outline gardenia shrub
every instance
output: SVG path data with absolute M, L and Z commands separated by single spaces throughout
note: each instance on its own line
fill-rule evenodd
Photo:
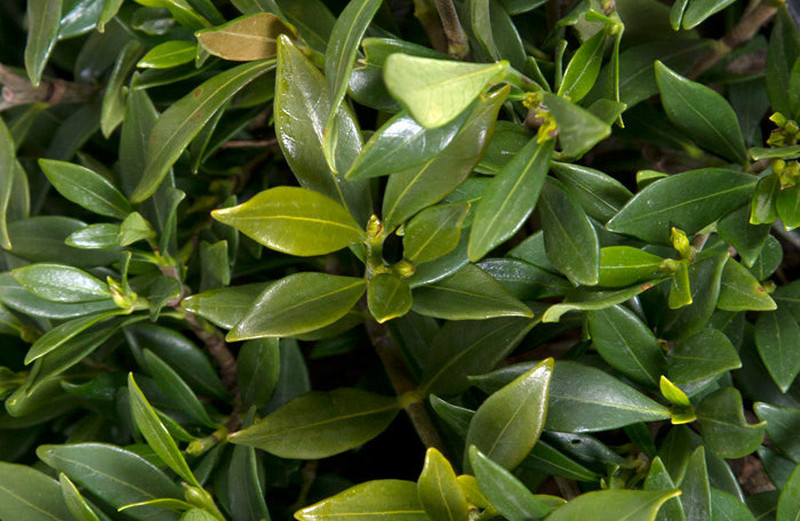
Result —
M 800 143 L 800 36 L 793 6 L 778 1 L 690 0 L 385 0 L 8 0 L 0 8 L 0 370 L 0 521 L 427 521 L 641 521 L 796 520 L 800 507 L 800 281 Z

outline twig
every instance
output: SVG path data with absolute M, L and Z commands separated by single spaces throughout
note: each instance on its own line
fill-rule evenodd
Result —
M 426 33 L 434 49 L 446 54 L 449 46 L 436 10 L 433 7 L 429 0 L 414 0 L 414 15 L 419 21 Z
M 38 88 L 34 87 L 27 78 L 15 73 L 9 68 L 0 63 L 0 82 L 3 86 L 0 99 L 0 112 L 16 106 L 42 102 L 52 105 L 63 103 L 84 103 L 91 100 L 97 92 L 97 88 L 91 85 L 74 83 L 59 79 L 53 80 L 42 80 Z
M 715 65 L 737 47 L 751 40 L 761 27 L 768 22 L 775 16 L 777 9 L 768 0 L 745 12 L 737 25 L 726 35 L 715 43 L 714 48 L 697 62 L 687 75 L 690 79 L 695 79 Z
M 274 146 L 278 144 L 277 139 L 273 138 L 274 139 L 262 140 L 231 140 L 226 142 L 221 145 L 221 148 L 264 148 Z
M 555 476 L 554 479 L 561 493 L 562 497 L 568 501 L 576 497 L 581 494 L 581 493 L 575 482 L 575 481 Z
M 389 332 L 387 327 L 371 319 L 366 322 L 366 327 L 371 341 L 382 362 L 392 384 L 418 435 L 425 446 L 435 448 L 444 453 L 444 445 L 428 413 L 423 400 L 418 391 L 417 385 L 409 374 L 405 364 L 400 355 L 397 347 Z
M 464 60 L 468 58 L 469 54 L 469 44 L 464 30 L 459 19 L 455 6 L 452 0 L 434 0 L 435 6 L 440 18 L 447 42 L 447 46 L 448 54 L 457 59 Z

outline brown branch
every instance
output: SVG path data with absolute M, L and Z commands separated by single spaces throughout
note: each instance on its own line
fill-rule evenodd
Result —
M 691 79 L 695 79 L 715 65 L 737 47 L 751 40 L 758 31 L 775 16 L 777 9 L 767 0 L 750 9 L 746 10 L 739 22 L 728 34 L 716 42 L 714 48 L 697 62 L 686 76 Z
M 84 103 L 90 101 L 96 94 L 98 89 L 91 85 L 74 83 L 59 79 L 53 80 L 42 79 L 39 87 L 34 87 L 26 77 L 16 74 L 9 68 L 0 63 L 0 82 L 3 86 L 0 98 L 0 112 L 16 106 L 35 103 L 46 103 L 50 105 L 55 105 L 61 103 Z
M 414 15 L 419 21 L 426 33 L 434 49 L 442 53 L 447 53 L 448 45 L 437 11 L 434 9 L 429 0 L 414 0 Z
M 459 19 L 455 6 L 452 0 L 434 0 L 435 5 L 448 43 L 447 48 L 449 54 L 456 59 L 463 60 L 467 59 L 469 55 L 469 44 L 464 30 Z
M 225 149 L 228 148 L 265 148 L 274 146 L 278 144 L 277 139 L 273 138 L 274 139 L 262 140 L 231 140 L 226 142 L 221 145 L 221 148 Z
M 410 376 L 406 366 L 400 355 L 397 347 L 386 326 L 371 319 L 366 322 L 367 331 L 374 347 L 382 362 L 392 384 L 418 435 L 425 446 L 435 448 L 441 452 L 445 452 L 444 445 L 429 415 L 422 397 L 419 393 L 416 382 Z

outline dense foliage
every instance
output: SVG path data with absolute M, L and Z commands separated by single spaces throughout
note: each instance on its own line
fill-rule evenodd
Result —
M 795 520 L 800 507 L 800 280 L 800 143 L 800 35 L 791 4 L 714 0 L 384 0 L 5 0 L 0 6 L 0 316 L 0 508 L 1 521 L 195 521 L 326 520 L 382 521 Z

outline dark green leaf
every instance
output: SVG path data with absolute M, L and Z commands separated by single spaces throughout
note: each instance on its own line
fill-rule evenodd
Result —
M 88 505 L 76 487 L 63 472 L 59 476 L 59 480 L 64 501 L 76 521 L 100 521 L 93 509 Z
M 644 490 L 661 491 L 676 489 L 675 484 L 666 469 L 660 457 L 657 457 L 653 459 L 644 484 Z M 658 521 L 685 521 L 685 516 L 682 503 L 679 498 L 674 498 L 664 503 L 660 509 L 655 519 Z
M 25 358 L 25 363 L 29 364 L 39 358 L 60 348 L 65 345 L 78 335 L 92 326 L 112 316 L 124 313 L 124 311 L 120 309 L 89 315 L 71 320 L 60 324 L 51 329 L 37 339 L 28 351 Z
M 28 36 L 25 48 L 25 67 L 33 87 L 38 87 L 46 64 L 58 37 L 62 8 L 62 0 L 32 0 L 27 4 Z
M 784 393 L 788 390 L 800 370 L 800 327 L 797 322 L 789 312 L 780 308 L 776 311 L 760 313 L 756 321 L 755 334 L 755 340 L 761 359 L 775 382 Z
M 750 207 L 744 206 L 722 218 L 717 224 L 717 231 L 723 239 L 734 247 L 739 254 L 744 265 L 748 267 L 752 267 L 769 235 L 769 225 L 764 224 L 758 225 L 751 225 L 749 221 L 750 215 Z M 764 280 L 763 276 L 757 280 Z
M 100 301 L 73 303 L 64 303 L 48 301 L 35 295 L 27 290 L 16 281 L 10 272 L 0 274 L 0 302 L 11 308 L 27 314 L 44 318 L 63 319 L 74 318 L 110 310 L 119 308 L 111 299 Z
M 244 318 L 247 313 L 251 310 L 258 297 L 267 287 L 268 283 L 255 283 L 222 288 L 208 291 L 189 296 L 180 303 L 182 308 L 226 329 L 231 329 Z
M 580 165 L 566 163 L 552 162 L 551 167 L 568 192 L 584 209 L 588 215 L 604 223 L 613 217 L 627 202 L 633 196 L 627 188 L 614 178 L 600 171 Z
M 776 207 L 778 214 L 786 230 L 793 230 L 800 226 L 800 185 L 795 185 L 790 187 L 782 189 L 778 195 Z
M 38 162 L 52 184 L 64 197 L 97 214 L 123 220 L 132 210 L 130 203 L 111 183 L 97 173 L 81 166 L 62 161 L 48 160 L 43 159 Z
M 734 347 L 725 335 L 717 329 L 706 328 L 675 343 L 670 353 L 668 372 L 670 380 L 679 385 L 687 385 L 705 380 L 719 375 L 731 370 L 740 368 L 742 364 Z
M 278 382 L 280 367 L 279 343 L 277 338 L 266 338 L 249 341 L 243 344 L 237 358 L 237 375 L 239 379 L 239 386 L 243 404 L 247 407 L 254 405 L 259 408 L 266 406 L 269 402 Z
M 755 451 L 763 441 L 765 429 L 765 422 L 750 424 L 745 420 L 741 395 L 734 387 L 723 387 L 705 397 L 696 408 L 696 414 L 706 445 L 718 456 L 726 458 L 738 458 Z
M 792 106 L 790 102 L 790 93 L 789 89 L 791 74 L 794 65 L 800 54 L 800 32 L 794 22 L 787 9 L 779 9 L 769 40 L 766 69 L 766 87 L 769 98 L 770 104 L 775 111 L 780 112 L 789 117 L 792 113 Z
M 0 247 L 7 250 L 12 248 L 7 228 L 9 206 L 14 189 L 14 184 L 17 166 L 16 159 L 16 148 L 13 137 L 8 128 L 2 120 L 0 120 Z
M 565 295 L 573 287 L 568 281 L 534 265 L 520 260 L 509 258 L 490 258 L 479 262 L 478 266 L 489 274 L 504 286 L 514 296 L 523 300 Z
M 542 317 L 542 322 L 558 322 L 564 313 L 575 310 L 600 310 L 624 302 L 651 288 L 666 279 L 655 279 L 622 289 L 616 290 L 598 290 L 582 288 L 577 288 L 568 294 L 561 303 L 550 306 Z
M 134 68 L 136 63 L 143 51 L 144 47 L 139 41 L 133 39 L 128 42 L 118 55 L 104 91 L 101 108 L 100 125 L 104 137 L 108 138 L 115 129 L 124 119 L 126 107 L 125 97 L 127 92 L 124 85 Z
M 556 122 L 558 130 L 558 137 L 563 155 L 572 158 L 580 157 L 600 141 L 609 135 L 611 131 L 609 124 L 601 120 L 586 110 L 571 102 L 553 94 L 545 93 L 544 98 L 544 104 L 551 113 Z
M 744 521 L 755 521 L 755 518 L 749 509 L 736 497 L 728 493 L 711 487 L 711 521 L 725 521 L 729 520 Z
M 692 29 L 703 22 L 709 17 L 732 4 L 734 0 L 692 0 L 684 12 L 682 20 L 682 26 L 684 30 L 688 30 Z
M 3 462 L 0 462 L 0 515 L 4 519 L 26 521 L 72 521 L 73 519 L 63 499 L 60 488 L 57 482 L 44 474 L 27 466 Z
M 430 521 L 417 495 L 417 487 L 415 482 L 395 480 L 377 480 L 360 484 L 294 513 L 298 521 L 326 521 L 342 517 L 352 521 Z
M 117 246 L 117 240 L 120 230 L 120 226 L 116 224 L 106 223 L 101 223 L 87 226 L 72 233 L 65 239 L 65 243 L 70 246 L 83 249 L 100 249 L 111 248 Z
M 711 500 L 709 479 L 705 456 L 705 449 L 701 446 L 694 451 L 689 459 L 686 473 L 681 483 L 682 492 L 681 499 L 684 509 L 686 521 L 702 521 L 709 520 L 711 516 Z
M 753 408 L 760 421 L 766 422 L 767 433 L 775 446 L 794 461 L 800 460 L 800 440 L 797 436 L 798 429 L 800 429 L 800 409 L 785 407 L 780 407 L 760 402 L 756 402 Z
M 228 473 L 228 481 L 231 515 L 234 521 L 247 521 L 264 520 L 269 521 L 270 517 L 264 497 L 264 492 L 259 478 L 258 461 L 255 451 L 252 447 L 234 446 Z
M 147 369 L 166 396 L 177 409 L 191 418 L 197 423 L 212 427 L 218 424 L 212 420 L 192 390 L 170 366 L 149 350 L 145 349 L 143 354 Z

